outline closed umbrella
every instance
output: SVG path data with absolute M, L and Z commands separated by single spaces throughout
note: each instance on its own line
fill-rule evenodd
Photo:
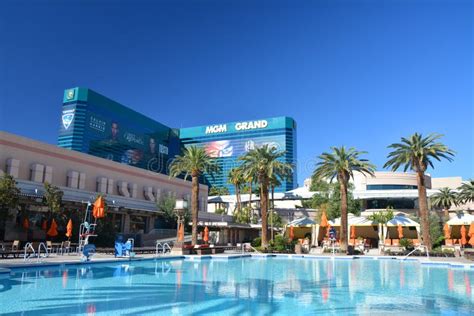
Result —
M 443 228 L 444 234 L 445 239 L 450 239 L 451 236 L 449 235 L 451 234 L 449 225 L 446 222 Z
M 50 229 L 48 230 L 47 235 L 51 237 L 54 237 L 58 235 L 57 229 L 57 225 L 54 219 L 53 219 L 51 223 Z
M 204 234 L 203 239 L 205 243 L 207 243 L 209 239 L 209 230 L 207 226 L 206 226 L 204 230 Z
M 329 225 L 327 217 L 325 212 L 323 212 L 321 217 L 320 226 L 323 227 L 328 227 Z
M 326 235 L 328 239 L 329 237 L 329 235 L 331 227 L 328 223 L 328 225 Z
M 178 234 L 178 242 L 183 242 L 184 240 L 184 223 L 180 223 Z
M 399 238 L 400 239 L 404 238 L 403 237 L 403 228 L 401 224 L 398 224 L 398 229 L 397 227 Z
M 349 236 L 353 239 L 357 238 L 356 237 L 355 227 L 353 224 L 351 227 L 351 236 Z
M 72 219 L 71 219 L 68 221 L 67 228 L 66 236 L 69 238 L 72 236 L 72 232 L 73 226 Z
M 466 229 L 464 225 L 462 225 L 461 228 L 460 233 L 461 231 L 461 244 L 464 245 L 467 243 L 466 236 Z
M 42 230 L 47 231 L 48 230 L 47 225 L 47 220 L 44 220 L 42 224 Z
M 94 201 L 93 211 L 93 215 L 96 219 L 105 217 L 105 202 L 102 196 L 99 196 L 95 202 Z
M 469 242 L 470 245 L 474 246 L 474 222 L 471 222 L 469 229 L 468 236 L 470 237 Z
M 289 237 L 292 241 L 294 238 L 294 227 L 292 226 L 290 226 L 290 233 Z
M 30 229 L 29 228 L 29 223 L 28 218 L 25 218 L 23 222 L 23 228 L 26 230 Z

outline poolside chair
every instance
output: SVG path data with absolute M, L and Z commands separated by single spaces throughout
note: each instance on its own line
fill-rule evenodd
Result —
M 11 250 L 19 250 L 20 242 L 19 240 L 14 240 L 12 244 Z
M 421 245 L 421 241 L 418 239 L 412 239 L 413 246 L 415 247 L 419 247 Z
M 52 241 L 46 241 L 46 248 L 48 252 L 49 253 L 53 253 L 53 250 Z
M 396 247 L 400 246 L 400 240 L 398 239 L 392 239 L 392 246 L 398 246 Z
M 385 239 L 384 246 L 391 246 L 392 244 L 392 243 L 391 239 Z

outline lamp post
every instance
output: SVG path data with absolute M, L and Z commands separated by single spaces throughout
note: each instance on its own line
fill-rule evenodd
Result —
M 176 201 L 174 210 L 176 214 L 177 218 L 177 242 L 182 242 L 178 239 L 180 239 L 180 225 L 183 224 L 184 226 L 184 214 L 188 207 L 188 203 L 186 200 L 182 199 L 177 199 Z M 184 235 L 182 237 L 184 240 Z

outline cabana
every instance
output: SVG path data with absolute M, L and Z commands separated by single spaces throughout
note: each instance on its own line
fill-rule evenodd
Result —
M 312 227 L 316 224 L 313 220 L 307 217 L 303 217 L 294 220 L 286 225 L 286 236 L 290 236 L 290 228 L 293 227 L 293 232 L 295 240 L 296 239 L 301 238 L 305 238 L 308 234 L 311 235 L 312 231 Z
M 354 230 L 355 238 L 374 239 L 376 243 L 378 238 L 378 234 L 377 232 L 378 228 L 377 224 L 370 220 L 365 217 L 357 216 L 350 213 L 348 215 L 348 240 L 350 239 L 351 229 Z M 315 236 L 317 236 L 313 245 L 317 246 L 324 238 L 328 230 L 321 230 L 318 223 L 315 228 Z M 336 236 L 338 237 L 340 233 L 341 218 L 337 218 L 328 222 L 329 226 L 336 228 Z M 354 226 L 354 228 L 350 227 Z
M 379 229 L 379 238 L 387 245 L 399 246 L 399 240 L 402 238 L 412 239 L 415 246 L 420 245 L 420 224 L 413 220 L 407 217 L 403 213 L 399 213 L 386 223 L 386 229 Z M 386 241 L 390 239 L 390 245 Z M 381 224 L 378 227 L 383 228 Z
M 454 245 L 461 243 L 462 236 L 461 233 L 461 229 L 464 225 L 465 229 L 465 234 L 466 244 L 469 240 L 468 233 L 471 223 L 474 223 L 474 215 L 469 214 L 465 213 L 459 213 L 454 217 L 450 219 L 447 223 L 450 229 L 450 239 L 445 240 L 446 244 L 450 243 Z

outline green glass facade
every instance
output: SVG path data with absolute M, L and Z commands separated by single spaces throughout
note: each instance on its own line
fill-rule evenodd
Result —
M 292 118 L 286 117 L 277 117 L 258 120 L 218 124 L 180 129 L 180 139 L 183 146 L 200 146 L 204 147 L 208 155 L 215 158 L 220 166 L 223 172 L 213 176 L 205 175 L 205 182 L 212 186 L 223 187 L 227 187 L 232 195 L 234 192 L 234 186 L 228 183 L 228 174 L 230 170 L 240 164 L 238 158 L 253 148 L 262 146 L 266 144 L 275 147 L 279 150 L 286 151 L 282 161 L 292 164 L 295 168 L 292 179 L 283 182 L 281 186 L 275 189 L 276 192 L 283 192 L 294 189 L 297 183 L 296 174 L 296 123 Z
M 83 88 L 67 89 L 64 94 L 62 114 L 58 142 L 58 146 L 78 151 L 122 163 L 161 173 L 167 174 L 167 166 L 170 159 L 180 153 L 179 130 L 170 128 L 97 93 L 89 89 Z
M 282 161 L 290 163 L 296 168 L 296 123 L 290 117 L 278 117 L 259 120 L 227 123 L 178 129 L 168 127 L 87 88 L 72 88 L 64 91 L 61 121 L 58 142 L 58 146 L 156 172 L 168 174 L 169 161 L 182 152 L 182 147 L 194 145 L 204 147 L 209 155 L 217 160 L 223 172 L 214 176 L 204 175 L 203 182 L 211 186 L 226 187 L 234 194 L 234 187 L 227 183 L 227 176 L 231 168 L 239 165 L 238 157 L 254 148 L 267 144 L 285 152 Z M 274 191 L 283 192 L 296 188 L 296 169 L 293 178 L 284 182 Z

